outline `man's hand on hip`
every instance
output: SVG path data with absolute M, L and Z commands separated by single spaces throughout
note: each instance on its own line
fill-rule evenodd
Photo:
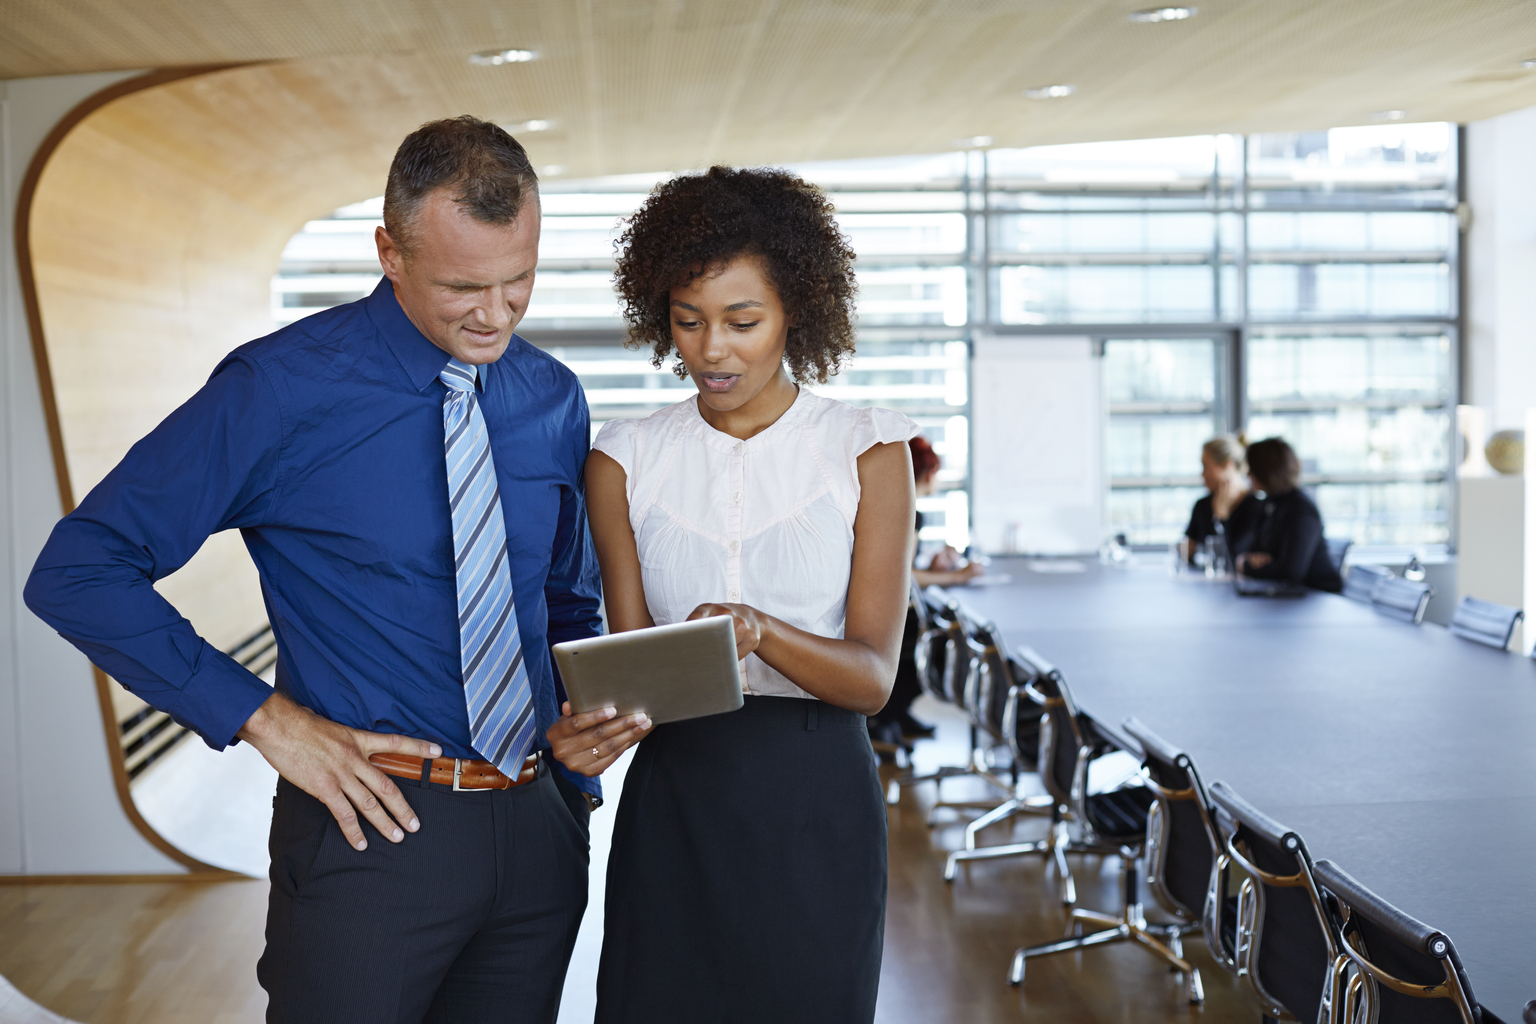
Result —
M 426 758 L 441 756 L 441 747 L 426 741 L 354 729 L 329 721 L 276 692 L 250 717 L 236 735 L 256 748 L 283 778 L 323 802 L 331 810 L 349 844 L 362 851 L 367 843 L 358 818 L 360 812 L 382 835 L 394 842 L 403 841 L 405 831 L 416 832 L 420 822 L 391 778 L 367 761 L 372 753 L 391 752 Z

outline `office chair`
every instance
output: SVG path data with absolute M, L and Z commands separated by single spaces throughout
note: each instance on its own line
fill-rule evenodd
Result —
M 1311 1024 L 1330 1024 L 1338 1000 L 1330 985 L 1330 968 L 1339 954 L 1313 874 L 1311 860 L 1301 836 L 1258 811 L 1220 780 L 1209 787 L 1209 795 L 1217 816 L 1217 827 L 1227 838 L 1221 868 L 1237 867 L 1243 874 L 1236 909 L 1236 925 L 1231 954 L 1238 976 L 1262 1004 L 1267 1018 Z M 1213 873 L 1212 894 L 1219 899 L 1223 894 Z
M 1136 941 L 1183 976 L 1190 1005 L 1205 1001 L 1200 971 L 1183 958 L 1182 937 L 1201 928 L 1217 845 L 1217 835 L 1207 794 L 1191 759 L 1132 717 L 1122 725 L 1143 749 L 1148 789 L 1153 796 L 1141 845 L 1148 886 L 1159 905 L 1177 919 L 1172 925 L 1148 925 L 1137 890 L 1136 851 L 1128 846 L 1122 853 L 1122 909 L 1118 916 L 1077 909 L 1070 913 L 1074 928 L 1086 923 L 1100 926 L 1101 930 L 1016 952 L 1010 978 L 1014 984 L 1021 983 L 1027 958 L 1122 941 Z
M 1320 860 L 1313 867 L 1315 880 L 1333 899 L 1325 902 L 1339 951 L 1330 976 L 1330 986 L 1344 997 L 1334 1004 L 1335 1014 L 1330 1024 L 1480 1024 L 1483 1018 L 1456 950 L 1448 936 L 1399 911 L 1328 860 Z
M 920 596 L 923 610 L 919 612 L 919 621 L 926 624 L 913 652 L 920 686 L 929 696 L 943 703 L 962 705 L 964 689 L 975 656 L 967 634 L 967 627 L 959 606 L 938 587 L 930 586 Z M 888 782 L 886 794 L 887 804 L 894 805 L 900 802 L 901 788 L 932 781 L 939 788 L 944 779 L 974 774 L 971 764 L 942 766 L 928 774 L 919 774 L 912 769 Z M 934 822 L 931 810 L 928 822 Z
M 942 701 L 947 699 L 943 694 L 944 657 L 950 621 L 958 615 L 958 606 L 946 596 L 940 588 L 932 587 L 922 591 L 914 581 L 911 586 L 911 601 L 918 618 L 919 638 L 914 651 L 914 659 L 920 686 L 925 694 Z
M 944 871 L 945 882 L 953 882 L 959 863 L 1039 853 L 1055 863 L 1065 906 L 1076 904 L 1075 883 L 1065 855 L 1072 852 L 1118 855 L 1126 837 L 1140 839 L 1144 831 L 1146 808 L 1153 800 L 1144 788 L 1136 787 L 1132 796 L 1121 796 L 1118 792 L 1087 795 L 1088 764 L 1117 747 L 1099 734 L 1088 717 L 1077 710 L 1060 672 L 1030 648 L 1014 651 L 1015 672 L 1023 678 L 1013 699 L 1016 720 L 1026 719 L 1040 709 L 1037 754 L 1038 773 L 1048 795 L 1053 820 L 1044 840 L 958 850 L 949 854 Z M 1072 839 L 1071 828 L 1076 825 L 1080 837 Z
M 1149 810 L 1156 797 L 1144 784 L 1098 793 L 1088 793 L 1087 779 L 1090 762 L 1116 748 L 1077 707 L 1061 673 L 1032 652 L 1021 652 L 1022 659 L 1036 667 L 1036 678 L 1024 687 L 1031 697 L 1045 707 L 1040 742 L 1040 775 L 1052 797 L 1059 801 L 1050 832 L 1043 842 L 1017 845 L 1012 852 L 1039 852 L 1053 860 L 1062 884 L 1062 901 L 1069 909 L 1068 926 L 1078 933 L 1084 923 L 1103 926 L 1103 930 L 1073 936 L 1056 942 L 1016 950 L 1009 969 L 1009 984 L 1022 985 L 1027 959 L 1080 949 L 1129 937 L 1139 941 L 1188 974 L 1189 965 L 1152 936 L 1167 930 L 1144 923 L 1137 888 L 1136 864 L 1146 840 Z M 1065 855 L 1074 852 L 1121 857 L 1124 903 L 1120 915 L 1112 916 L 1076 908 L 1075 886 Z M 1006 855 L 1005 848 L 988 848 L 975 853 Z M 1078 838 L 1070 838 L 1074 827 Z
M 1466 596 L 1459 602 L 1450 624 L 1450 631 L 1459 637 L 1477 642 L 1501 650 L 1507 650 L 1515 627 L 1523 618 L 1522 610 Z
M 1341 572 L 1343 571 L 1344 562 L 1348 552 L 1353 545 L 1353 541 L 1329 538 L 1324 539 L 1329 560 L 1335 570 Z
M 1433 590 L 1428 583 L 1417 582 L 1393 576 L 1389 576 L 1378 580 L 1372 589 L 1371 604 L 1381 614 L 1417 625 L 1421 623 Z
M 1375 584 L 1384 578 L 1390 578 L 1394 575 L 1390 570 L 1382 566 L 1371 564 L 1358 564 L 1350 566 L 1344 577 L 1343 596 L 1362 603 L 1370 604 Z
M 992 623 L 967 623 L 968 640 L 972 656 L 962 702 L 971 719 L 971 753 L 970 772 L 1009 796 L 996 806 L 973 802 L 936 801 L 930 812 L 929 825 L 934 824 L 934 813 L 941 807 L 956 809 L 987 808 L 984 814 L 970 822 L 965 829 L 964 850 L 975 850 L 980 830 L 1019 814 L 1051 815 L 1055 802 L 1049 795 L 1021 796 L 1018 789 L 1026 764 L 1033 775 L 1037 761 L 1042 708 L 1025 696 L 1019 678 L 1027 678 L 1028 669 L 1008 657 L 1000 631 Z M 1009 780 L 998 777 L 990 760 L 999 746 L 1009 752 Z M 947 880 L 954 873 L 946 866 Z

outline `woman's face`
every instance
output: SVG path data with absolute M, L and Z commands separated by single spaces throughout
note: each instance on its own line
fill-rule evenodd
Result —
M 1230 464 L 1225 465 L 1215 462 L 1208 453 L 1202 452 L 1201 458 L 1202 470 L 1202 479 L 1208 491 L 1214 493 L 1222 489 L 1227 479 L 1230 469 Z
M 718 268 L 710 269 L 685 286 L 670 290 L 671 332 L 676 349 L 698 389 L 701 401 L 716 412 L 729 413 L 748 404 L 781 376 L 789 383 L 783 360 L 789 325 L 780 297 L 766 275 L 761 258 L 743 255 Z

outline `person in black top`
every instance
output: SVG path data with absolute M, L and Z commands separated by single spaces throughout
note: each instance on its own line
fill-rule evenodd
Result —
M 1251 544 L 1236 560 L 1238 572 L 1256 578 L 1280 580 L 1330 592 L 1339 592 L 1343 589 L 1342 579 L 1330 560 L 1324 538 L 1323 521 L 1314 503 L 1298 486 L 1300 463 L 1294 451 L 1284 440 L 1277 437 L 1257 442 L 1248 448 L 1249 474 L 1255 488 L 1264 492 L 1261 515 Z
M 913 738 L 926 738 L 934 735 L 934 727 L 916 720 L 910 713 L 910 705 L 921 693 L 915 662 L 915 650 L 920 630 L 915 612 L 909 607 L 899 658 L 897 673 L 888 703 L 882 711 L 869 718 L 870 735 L 882 755 L 887 756 L 898 746 Z M 931 585 L 946 586 L 962 584 L 984 571 L 982 565 L 974 560 L 960 566 L 962 555 L 949 546 L 936 553 L 925 568 L 915 568 L 919 535 L 924 525 L 923 513 L 917 512 L 909 549 L 909 562 L 914 563 L 911 576 L 919 590 Z M 933 494 L 936 489 L 936 475 L 941 465 L 940 457 L 925 438 L 919 435 L 908 441 L 913 462 L 916 493 L 921 496 Z
M 1245 451 L 1241 440 L 1231 435 L 1223 435 L 1211 439 L 1203 445 L 1201 454 L 1202 478 L 1209 493 L 1195 503 L 1180 549 L 1185 560 L 1191 563 L 1207 537 L 1215 535 L 1225 538 L 1228 552 L 1234 556 L 1247 548 L 1260 515 L 1260 504 L 1249 489 Z

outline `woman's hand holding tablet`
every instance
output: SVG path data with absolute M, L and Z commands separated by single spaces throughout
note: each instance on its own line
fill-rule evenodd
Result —
M 705 605 L 687 621 L 557 644 L 552 649 L 569 699 L 563 707 L 563 717 L 547 732 L 555 757 L 572 770 L 591 776 L 603 772 L 623 751 L 643 738 L 655 724 L 706 716 L 739 709 L 743 704 L 737 652 L 743 631 L 754 647 L 757 633 L 728 611 L 718 615 L 700 615 Z

